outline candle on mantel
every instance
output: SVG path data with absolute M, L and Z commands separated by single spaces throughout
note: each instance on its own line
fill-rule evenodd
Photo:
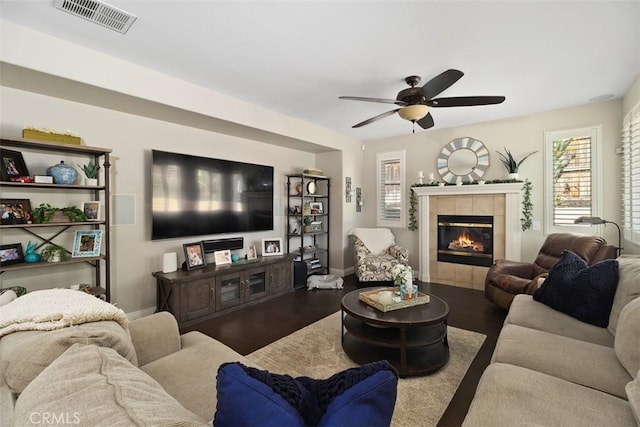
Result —
M 424 178 L 424 173 L 423 171 L 419 171 L 418 174 L 418 178 Z
M 432 181 L 436 178 L 435 177 L 434 173 L 430 173 L 429 176 L 429 180 Z

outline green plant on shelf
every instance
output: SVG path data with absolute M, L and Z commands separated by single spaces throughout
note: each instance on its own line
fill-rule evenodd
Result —
M 57 212 L 59 212 L 65 216 L 71 222 L 83 222 L 88 220 L 85 213 L 77 207 L 73 206 L 62 208 L 53 207 L 47 203 L 42 203 L 36 208 L 32 209 L 31 214 L 33 223 L 38 224 L 44 224 L 48 223 L 53 219 Z
M 68 254 L 66 250 L 62 247 L 54 244 L 48 244 L 40 253 L 41 257 L 44 262 L 57 262 L 64 261 L 68 259 Z
M 100 168 L 96 163 L 90 162 L 84 165 L 77 165 L 81 167 L 85 174 L 86 178 L 90 179 L 94 179 L 98 178 L 98 172 Z

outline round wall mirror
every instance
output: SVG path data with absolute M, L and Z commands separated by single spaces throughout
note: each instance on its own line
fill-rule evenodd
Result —
M 437 160 L 437 164 L 438 172 L 444 182 L 450 183 L 454 183 L 460 176 L 464 182 L 474 182 L 481 179 L 489 165 L 489 152 L 481 141 L 468 137 L 456 138 L 443 147 Z

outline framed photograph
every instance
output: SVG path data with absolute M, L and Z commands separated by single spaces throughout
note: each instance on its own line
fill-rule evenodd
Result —
M 93 257 L 100 256 L 101 243 L 102 237 L 102 230 L 80 230 L 75 233 L 74 243 L 72 253 L 72 257 L 76 258 L 79 257 Z
M 311 202 L 310 205 L 311 210 L 311 214 L 323 214 L 323 203 L 321 202 Z
M 90 201 L 88 202 L 83 202 L 82 207 L 83 211 L 87 217 L 87 220 L 92 221 L 100 221 L 100 215 L 101 205 L 99 201 Z
M 0 199 L 0 224 L 4 225 L 25 224 L 31 223 L 31 207 L 29 199 Z
M 204 267 L 206 266 L 206 260 L 204 254 L 204 246 L 202 241 L 184 244 L 183 243 L 183 248 L 184 252 L 187 270 L 191 270 Z
M 312 233 L 313 232 L 322 232 L 322 222 L 318 221 L 315 221 L 310 224 Z
M 19 177 L 28 177 L 29 173 L 23 158 L 22 153 L 16 151 L 1 149 L 0 152 L 0 179 L 3 181 L 10 181 Z
M 282 238 L 271 238 L 267 239 L 262 239 L 262 256 L 267 256 L 282 255 L 283 253 L 282 242 Z
M 21 242 L 14 244 L 0 245 L 0 265 L 9 265 L 16 264 L 24 262 L 24 258 L 23 251 Z
M 248 247 L 247 254 L 247 260 L 253 260 L 257 259 L 257 253 L 255 245 L 252 245 Z
M 214 258 L 216 266 L 222 265 L 226 265 L 231 264 L 232 260 L 231 258 L 231 254 L 230 250 L 226 249 L 228 250 L 215 251 L 214 254 Z

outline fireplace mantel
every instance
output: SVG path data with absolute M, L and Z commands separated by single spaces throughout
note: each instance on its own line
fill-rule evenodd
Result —
M 521 203 L 520 197 L 523 183 L 504 183 L 502 184 L 466 185 L 458 186 L 454 185 L 438 186 L 424 186 L 412 187 L 419 200 L 418 220 L 419 224 L 419 266 L 420 280 L 427 282 L 432 281 L 430 271 L 437 256 L 431 249 L 432 239 L 438 239 L 431 231 L 430 217 L 432 217 L 430 209 L 431 198 L 437 196 L 457 196 L 468 201 L 471 196 L 480 195 L 504 195 L 504 203 L 503 209 L 504 215 L 504 230 L 500 233 L 505 236 L 504 247 L 504 253 L 509 255 L 509 259 L 516 261 L 521 260 L 521 225 L 520 221 Z

